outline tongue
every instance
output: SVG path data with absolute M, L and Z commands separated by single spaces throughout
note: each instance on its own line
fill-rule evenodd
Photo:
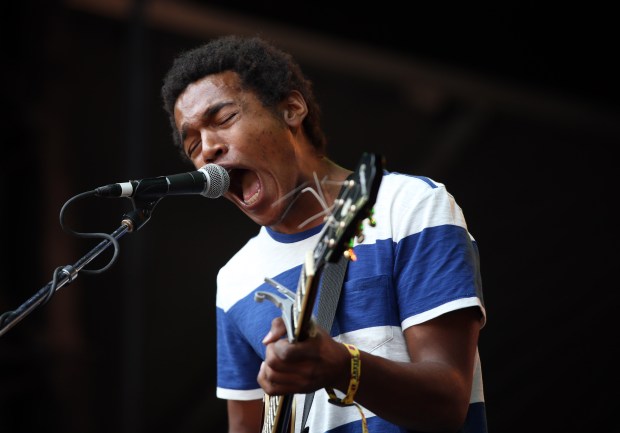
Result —
M 247 172 L 245 176 L 243 177 L 242 182 L 243 199 L 247 202 L 253 197 L 257 194 L 260 189 L 260 183 L 257 176 L 254 172 Z

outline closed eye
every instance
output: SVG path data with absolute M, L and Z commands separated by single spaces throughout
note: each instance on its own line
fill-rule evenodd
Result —
M 236 111 L 234 111 L 224 117 L 223 120 L 218 123 L 219 127 L 220 126 L 224 125 L 236 116 L 238 112 Z
M 190 157 L 191 158 L 195 151 L 199 146 L 201 143 L 202 142 L 198 141 L 197 142 L 190 145 L 186 153 L 187 153 L 188 157 Z

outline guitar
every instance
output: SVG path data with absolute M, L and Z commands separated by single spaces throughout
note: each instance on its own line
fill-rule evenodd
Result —
M 302 341 L 310 336 L 313 328 L 312 313 L 318 290 L 318 286 L 323 269 L 327 263 L 336 263 L 343 254 L 349 260 L 356 260 L 353 250 L 354 239 L 363 242 L 363 223 L 367 218 L 373 227 L 372 211 L 383 175 L 383 159 L 379 155 L 371 153 L 363 153 L 354 172 L 344 183 L 334 203 L 332 212 L 327 217 L 315 248 L 307 253 L 301 271 L 296 293 L 291 291 L 269 278 L 264 280 L 274 286 L 284 297 L 268 292 L 257 292 L 254 299 L 258 302 L 268 299 L 281 309 L 283 318 L 287 331 L 289 342 Z M 295 424 L 294 395 L 272 396 L 265 394 L 263 402 L 262 428 L 260 433 L 293 433 Z

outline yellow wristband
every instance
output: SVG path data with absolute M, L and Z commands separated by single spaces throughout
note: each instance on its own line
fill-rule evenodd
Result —
M 333 389 L 329 388 L 326 389 L 329 395 L 329 402 L 342 406 L 347 406 L 353 404 L 355 395 L 358 389 L 361 372 L 361 363 L 359 350 L 354 345 L 346 343 L 342 343 L 348 350 L 351 356 L 350 375 L 350 379 L 346 394 L 344 398 L 340 399 L 334 393 Z
M 341 399 L 338 398 L 332 388 L 325 388 L 329 396 L 328 402 L 338 406 L 348 406 L 355 405 L 360 413 L 361 417 L 363 433 L 368 433 L 366 419 L 361 408 L 354 400 L 355 395 L 359 387 L 359 383 L 361 374 L 361 364 L 360 353 L 356 346 L 346 343 L 342 343 L 347 349 L 351 355 L 350 376 L 349 384 L 348 386 L 346 395 Z
M 346 396 L 342 400 L 342 404 L 352 404 L 359 385 L 359 383 L 361 372 L 361 364 L 360 355 L 359 351 L 356 346 L 349 344 L 343 343 L 349 352 L 351 356 L 351 375 L 349 384 Z

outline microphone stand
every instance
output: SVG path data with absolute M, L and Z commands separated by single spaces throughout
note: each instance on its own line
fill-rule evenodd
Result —
M 106 249 L 113 243 L 109 239 L 105 239 L 96 246 L 73 265 L 67 265 L 58 272 L 64 274 L 56 280 L 56 285 L 52 294 L 50 292 L 54 284 L 54 279 L 48 283 L 16 309 L 10 312 L 5 313 L 0 316 L 0 337 L 35 309 L 48 300 L 55 291 L 72 282 L 77 278 L 79 272 L 89 263 L 102 253 Z M 155 201 L 140 203 L 137 205 L 136 201 L 132 197 L 133 210 L 123 215 L 123 219 L 119 228 L 112 232 L 110 236 L 117 240 L 127 233 L 137 231 L 150 219 L 153 209 L 161 198 L 156 199 Z

